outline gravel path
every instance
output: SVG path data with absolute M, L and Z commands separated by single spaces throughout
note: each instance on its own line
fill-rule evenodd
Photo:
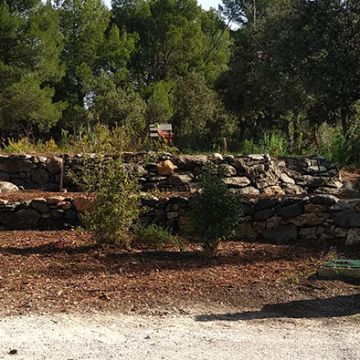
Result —
M 186 315 L 146 316 L 96 313 L 84 315 L 53 315 L 13 317 L 0 318 L 0 359 L 77 359 L 150 359 L 193 360 L 230 359 L 265 359 L 269 360 L 282 359 L 330 360 L 335 359 L 360 359 L 360 327 L 358 322 L 350 320 L 337 322 L 320 319 L 288 319 L 240 320 L 235 317 L 224 320 Z M 10 350 L 17 350 L 16 354 L 10 355 Z

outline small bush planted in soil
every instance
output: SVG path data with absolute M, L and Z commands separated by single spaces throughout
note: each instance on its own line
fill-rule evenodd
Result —
M 125 168 L 121 158 L 117 159 L 109 159 L 105 162 L 98 163 L 86 161 L 82 170 L 80 180 L 85 186 L 87 191 L 96 191 L 96 196 L 97 200 L 94 209 L 84 216 L 84 222 L 85 228 L 93 232 L 96 242 L 123 245 L 130 248 L 130 241 L 129 230 L 138 219 L 141 212 L 140 191 L 138 181 L 132 170 Z
M 136 229 L 136 234 L 143 243 L 149 244 L 160 250 L 164 249 L 167 246 L 173 245 L 178 247 L 180 251 L 184 251 L 184 244 L 180 237 L 171 234 L 168 230 L 161 227 L 155 224 L 151 224 L 147 226 L 138 226 Z
M 239 221 L 242 214 L 242 209 L 239 197 L 238 195 L 231 193 L 221 178 L 215 174 L 214 170 L 210 168 L 206 168 L 201 176 L 201 191 L 194 200 L 191 216 L 193 232 L 202 239 L 203 248 L 206 253 L 210 255 L 215 254 L 221 241 L 227 238 L 231 235 Z

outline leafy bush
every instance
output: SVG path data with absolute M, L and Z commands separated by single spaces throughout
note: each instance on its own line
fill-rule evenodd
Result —
M 118 153 L 123 151 L 132 149 L 131 138 L 127 131 L 125 126 L 120 126 L 110 129 L 107 125 L 97 124 L 93 127 L 81 128 L 77 134 L 70 135 L 65 131 L 63 132 L 62 137 L 61 145 L 64 152 L 81 153 Z
M 272 131 L 274 132 L 265 132 L 259 142 L 258 149 L 257 153 L 268 153 L 273 156 L 283 156 L 287 155 L 288 151 L 288 144 L 287 139 L 282 133 Z
M 242 214 L 242 209 L 239 197 L 235 194 L 231 193 L 220 177 L 214 174 L 214 170 L 210 167 L 205 169 L 201 177 L 201 191 L 194 199 L 193 207 L 191 213 L 191 217 L 193 232 L 197 235 L 202 238 L 203 250 L 210 255 L 214 255 L 221 241 L 229 237 L 235 228 Z
M 151 224 L 147 226 L 138 226 L 135 231 L 137 236 L 143 241 L 152 245 L 157 249 L 163 249 L 169 245 L 174 245 L 178 247 L 180 251 L 184 251 L 184 244 L 180 237 L 171 234 L 168 230 L 161 227 L 155 224 Z
M 84 217 L 84 222 L 85 228 L 93 232 L 96 242 L 100 244 L 105 243 L 124 245 L 129 249 L 131 242 L 130 229 L 137 220 L 141 212 L 140 190 L 137 179 L 131 170 L 125 168 L 121 158 L 95 163 L 96 162 L 86 161 L 78 179 L 82 182 L 84 188 L 88 191 L 96 191 L 96 206 L 88 213 Z

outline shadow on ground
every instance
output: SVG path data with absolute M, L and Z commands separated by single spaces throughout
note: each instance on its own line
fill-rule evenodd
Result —
M 305 318 L 319 318 L 342 317 L 360 314 L 360 294 L 353 295 L 331 297 L 331 298 L 294 301 L 285 303 L 269 304 L 265 305 L 260 311 L 251 311 L 234 313 L 214 314 L 206 314 L 197 316 L 196 320 L 201 322 L 218 321 L 230 321 L 253 320 L 277 318 L 292 318 L 296 319 Z

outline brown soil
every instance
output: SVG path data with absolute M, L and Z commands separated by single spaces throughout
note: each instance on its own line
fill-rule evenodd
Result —
M 58 197 L 69 198 L 90 197 L 95 195 L 89 193 L 83 192 L 54 192 L 38 190 L 28 190 L 24 191 L 19 191 L 8 193 L 0 193 L 0 200 L 7 200 L 11 202 L 31 200 L 37 198 L 44 198 L 46 199 L 54 197 L 56 198 Z
M 353 294 L 357 293 L 357 286 L 340 282 L 320 281 L 308 277 L 326 257 L 326 251 L 292 246 L 235 242 L 224 242 L 217 258 L 206 258 L 198 251 L 200 246 L 194 245 L 188 246 L 186 252 L 180 253 L 172 249 L 162 252 L 150 251 L 139 246 L 131 252 L 123 251 L 113 247 L 97 248 L 88 233 L 73 231 L 16 231 L 18 232 L 0 232 L 0 304 L 3 314 L 21 314 L 31 312 L 58 312 L 118 309 L 124 311 L 147 311 L 151 309 L 181 309 L 198 303 L 204 306 L 223 305 L 238 308 L 258 308 L 266 304 Z

